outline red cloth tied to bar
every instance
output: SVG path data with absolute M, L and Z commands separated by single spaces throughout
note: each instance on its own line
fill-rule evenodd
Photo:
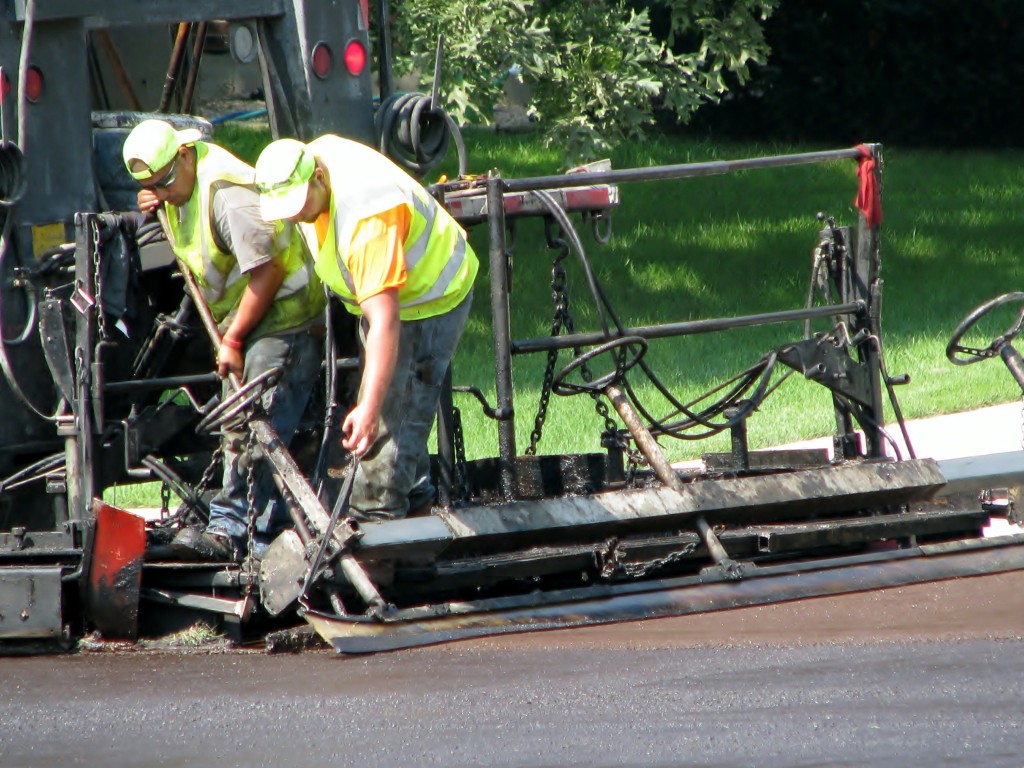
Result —
M 860 152 L 857 174 L 860 182 L 858 192 L 854 202 L 862 213 L 869 227 L 877 226 L 882 220 L 882 210 L 879 183 L 875 172 L 876 166 L 876 160 L 868 146 L 863 144 L 856 147 Z

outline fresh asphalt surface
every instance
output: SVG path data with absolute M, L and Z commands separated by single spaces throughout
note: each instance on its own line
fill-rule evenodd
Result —
M 474 766 L 834 766 L 1024 766 L 1024 571 L 855 594 L 638 623 L 501 637 L 366 657 L 341 657 L 325 651 L 283 656 L 243 652 L 189 655 L 137 652 L 0 659 L 0 767 L 58 766 Z M 976 455 L 1020 449 L 1020 404 L 911 425 L 918 456 Z M 930 429 L 944 440 L 921 437 Z

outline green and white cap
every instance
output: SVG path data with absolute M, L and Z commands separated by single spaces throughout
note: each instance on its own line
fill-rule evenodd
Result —
M 199 129 L 193 128 L 177 130 L 167 121 L 156 119 L 147 119 L 135 126 L 126 138 L 122 152 L 126 167 L 131 176 L 137 180 L 145 180 L 150 178 L 158 171 L 171 163 L 180 147 L 200 141 L 204 136 Z M 139 169 L 138 162 L 146 166 Z
M 315 171 L 316 163 L 313 155 L 304 144 L 294 139 L 286 138 L 272 142 L 262 151 L 255 165 L 255 185 L 260 195 L 261 213 L 264 220 L 269 221 L 292 218 L 302 210 L 306 200 L 309 181 Z

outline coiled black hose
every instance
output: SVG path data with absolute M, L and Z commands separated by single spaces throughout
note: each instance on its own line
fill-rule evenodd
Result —
M 467 172 L 466 149 L 458 126 L 443 108 L 436 106 L 430 96 L 414 92 L 393 94 L 382 102 L 375 115 L 375 128 L 379 150 L 393 159 L 415 176 L 422 178 L 444 160 L 452 139 L 457 147 L 460 177 Z

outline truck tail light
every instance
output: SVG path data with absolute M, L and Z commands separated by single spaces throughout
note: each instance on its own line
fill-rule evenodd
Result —
M 313 71 L 316 76 L 321 79 L 326 79 L 330 73 L 333 62 L 333 54 L 330 47 L 325 43 L 321 42 L 316 44 L 312 51 L 311 58 L 311 62 Z
M 44 78 L 41 70 L 35 66 L 30 66 L 27 71 L 25 85 L 25 96 L 28 101 L 34 103 L 40 99 L 44 90 Z
M 360 74 L 363 70 L 366 64 L 367 58 L 367 53 L 364 44 L 359 40 L 351 40 L 346 46 L 344 52 L 344 60 L 346 68 L 350 75 L 355 76 Z

